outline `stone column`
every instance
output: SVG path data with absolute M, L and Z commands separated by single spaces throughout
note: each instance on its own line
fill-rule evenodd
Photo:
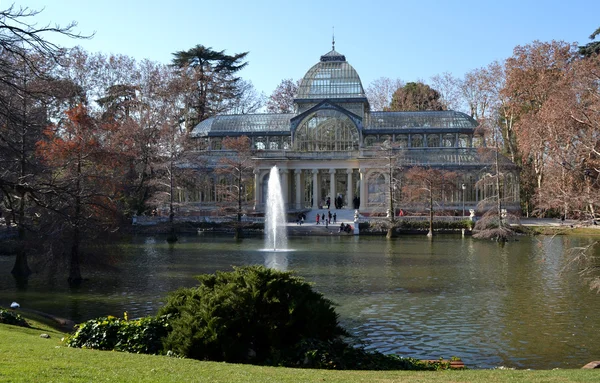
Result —
M 335 188 L 335 174 L 336 170 L 332 168 L 330 170 L 329 168 L 330 178 L 330 189 L 329 193 L 331 201 L 331 205 L 334 206 L 335 206 L 335 202 L 334 201 L 336 197 Z
M 353 176 L 353 169 L 348 169 L 346 170 L 347 176 L 347 186 L 346 197 L 347 209 L 351 209 L 353 208 L 352 204 L 353 198 L 353 186 L 352 182 Z
M 294 170 L 295 178 L 295 203 L 296 209 L 301 209 L 302 207 L 302 193 L 301 180 L 301 176 L 302 170 L 300 169 L 296 169 Z
M 359 169 L 360 179 L 360 196 L 359 194 L 360 202 L 360 210 L 364 211 L 365 209 L 366 211 L 367 201 L 367 195 L 366 191 L 367 185 L 366 173 L 366 169 L 362 168 Z
M 287 213 L 289 201 L 289 189 L 288 174 L 288 170 L 286 169 L 280 169 L 279 172 L 280 174 L 281 188 L 282 193 L 284 208 Z
M 260 171 L 259 169 L 255 169 L 253 170 L 254 178 L 254 210 L 258 209 L 257 208 L 257 204 L 258 206 L 260 203 L 261 190 L 259 190 L 260 182 Z
M 318 207 L 318 185 L 317 181 L 318 177 L 317 178 L 318 173 L 318 169 L 313 169 L 312 172 L 313 191 L 312 200 L 312 209 L 317 209 Z

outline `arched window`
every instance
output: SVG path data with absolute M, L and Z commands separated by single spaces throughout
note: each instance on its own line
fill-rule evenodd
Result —
M 427 146 L 430 147 L 437 148 L 435 147 L 440 147 L 440 139 L 439 134 L 427 134 Z
M 280 147 L 280 137 L 270 137 L 269 140 L 269 149 L 272 150 L 278 150 Z
M 445 134 L 443 135 L 442 146 L 445 147 L 454 147 L 455 145 L 455 134 L 448 133 L 450 134 Z
M 458 139 L 458 147 L 465 148 L 470 147 L 470 136 L 466 134 L 459 134 Z
M 364 142 L 364 143 L 366 147 L 370 147 L 374 146 L 377 139 L 375 135 L 369 135 L 365 137 Z
M 214 150 L 221 150 L 222 148 L 222 139 L 219 137 L 215 137 L 211 138 L 211 143 L 210 141 L 211 149 Z
M 419 134 L 415 134 L 411 135 L 411 147 L 423 147 L 423 135 Z
M 400 135 L 396 135 L 396 145 L 401 148 L 404 148 L 408 147 L 408 136 L 404 134 L 398 134 Z
M 260 150 L 265 150 L 267 146 L 266 145 L 266 138 L 261 136 L 259 136 L 254 138 L 254 145 L 255 149 Z
M 325 109 L 316 111 L 303 120 L 298 127 L 295 134 L 295 149 L 301 151 L 337 151 L 358 150 L 359 137 L 358 130 L 352 121 L 344 114 L 338 111 Z

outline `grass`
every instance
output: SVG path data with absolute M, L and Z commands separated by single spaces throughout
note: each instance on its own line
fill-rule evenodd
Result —
M 483 383 L 510 382 L 558 382 L 562 383 L 600 381 L 600 370 L 552 370 L 536 371 L 514 370 L 479 370 L 424 372 L 394 371 L 336 371 L 282 368 L 207 362 L 158 356 L 68 348 L 61 343 L 63 333 L 45 324 L 29 320 L 34 328 L 24 328 L 0 324 L 0 382 L 191 382 L 337 382 L 343 383 L 360 382 L 400 383 L 407 382 L 423 383 L 436 382 L 458 383 L 462 382 Z M 39 338 L 40 333 L 50 334 L 50 339 Z

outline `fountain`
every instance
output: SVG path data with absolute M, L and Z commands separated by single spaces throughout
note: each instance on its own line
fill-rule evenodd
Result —
M 268 194 L 266 203 L 265 226 L 265 250 L 270 251 L 287 251 L 287 223 L 280 182 L 279 171 L 276 165 L 271 168 L 268 184 Z

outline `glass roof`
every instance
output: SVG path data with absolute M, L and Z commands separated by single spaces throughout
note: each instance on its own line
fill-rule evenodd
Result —
M 212 117 L 201 122 L 192 130 L 191 135 L 197 137 L 207 136 L 211 133 L 216 133 L 220 135 L 225 135 L 229 133 L 256 134 L 271 132 L 290 132 L 290 120 L 295 114 L 246 114 L 244 115 L 221 115 Z
M 418 112 L 371 112 L 370 116 L 364 124 L 365 130 L 374 129 L 372 130 L 394 128 L 392 129 L 413 128 L 474 128 L 478 126 L 477 122 L 472 118 L 466 114 L 454 111 L 422 111 Z
M 372 112 L 363 123 L 365 134 L 372 130 L 380 130 L 399 131 L 412 128 L 425 130 L 430 129 L 474 129 L 478 125 L 476 121 L 466 114 L 454 111 L 424 111 L 420 112 Z M 194 137 L 204 137 L 210 135 L 216 135 L 223 136 L 231 134 L 240 134 L 253 135 L 279 132 L 290 134 L 290 120 L 296 115 L 292 114 L 247 114 L 245 115 L 219 115 L 203 121 L 196 126 L 190 134 Z
M 334 50 L 320 57 L 320 62 L 313 66 L 306 74 L 302 80 L 299 87 L 296 99 L 321 99 L 350 98 L 365 97 L 365 93 L 360 79 L 355 69 L 346 61 L 345 57 Z

